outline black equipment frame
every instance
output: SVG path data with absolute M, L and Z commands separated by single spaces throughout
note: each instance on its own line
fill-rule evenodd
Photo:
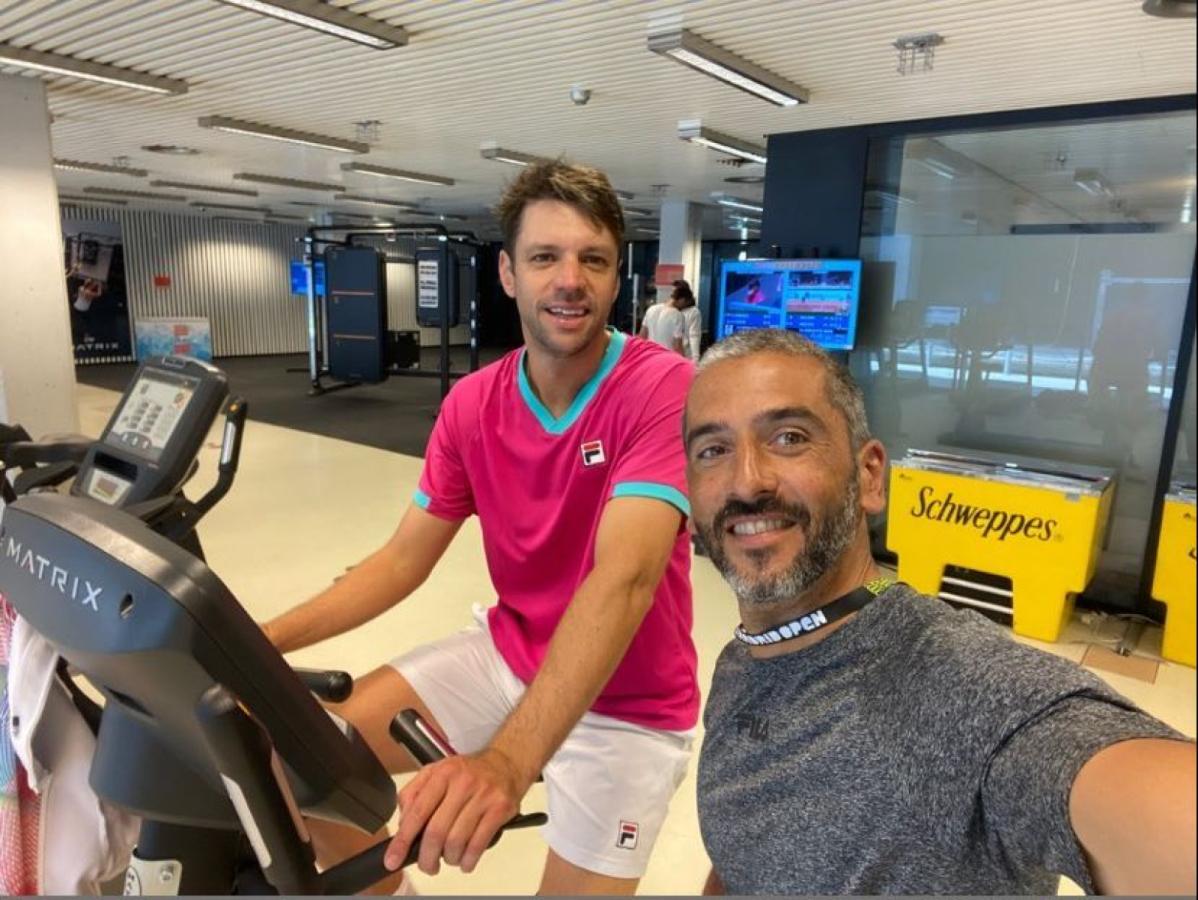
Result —
M 309 271 L 307 299 L 309 397 L 357 386 L 359 382 L 343 382 L 326 386 L 323 379 L 328 377 L 327 352 L 328 347 L 326 297 L 316 295 L 315 262 L 326 246 L 353 246 L 356 238 L 410 236 L 415 239 L 428 236 L 481 249 L 487 245 L 468 232 L 452 232 L 441 225 L 433 223 L 400 223 L 393 225 L 353 226 L 315 226 L 308 229 L 304 239 L 304 261 Z M 390 368 L 389 375 L 401 377 L 436 378 L 440 381 L 440 398 L 444 401 L 453 380 L 479 368 L 479 291 L 476 277 L 474 295 L 470 298 L 468 314 L 469 340 L 469 364 L 467 372 L 452 372 L 450 357 L 450 332 L 448 303 L 457 298 L 445 297 L 440 312 L 439 364 L 437 370 L 405 369 Z M 408 259 L 386 258 L 392 262 L 408 262 Z

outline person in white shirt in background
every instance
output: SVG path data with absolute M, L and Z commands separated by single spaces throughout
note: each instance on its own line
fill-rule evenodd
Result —
M 697 364 L 700 354 L 702 328 L 700 311 L 698 307 L 692 290 L 686 280 L 678 280 L 673 283 L 674 287 L 672 298 L 675 308 L 681 312 L 684 326 L 683 345 L 682 353 Z
M 646 313 L 639 332 L 640 337 L 654 342 L 662 346 L 684 355 L 685 342 L 683 314 L 675 307 L 675 297 L 673 293 L 669 298 L 655 304 Z

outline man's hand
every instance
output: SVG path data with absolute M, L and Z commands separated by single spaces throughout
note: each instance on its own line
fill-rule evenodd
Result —
M 401 814 L 397 831 L 386 852 L 384 864 L 390 871 L 398 868 L 405 858 L 412 843 L 422 833 L 418 866 L 423 873 L 434 875 L 439 871 L 441 859 L 467 873 L 471 872 L 501 826 L 518 813 L 520 801 L 531 785 L 509 758 L 498 751 L 488 748 L 476 754 L 454 756 L 425 767 L 398 793 Z

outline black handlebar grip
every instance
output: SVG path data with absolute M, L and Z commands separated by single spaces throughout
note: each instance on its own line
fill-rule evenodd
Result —
M 414 709 L 405 709 L 392 720 L 390 727 L 390 734 L 394 740 L 404 746 L 418 763 L 423 766 L 456 754 L 446 739 L 425 722 Z
M 352 676 L 348 672 L 333 670 L 321 670 L 302 668 L 294 668 L 295 672 L 306 688 L 324 700 L 337 703 L 343 702 L 351 696 L 354 684 Z

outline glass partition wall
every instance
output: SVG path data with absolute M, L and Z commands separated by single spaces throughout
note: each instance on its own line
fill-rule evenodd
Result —
M 1012 129 L 880 138 L 870 144 L 861 244 L 865 264 L 862 330 L 849 364 L 865 389 L 871 424 L 894 458 L 911 448 L 966 452 L 973 450 L 1115 469 L 1117 484 L 1111 526 L 1089 599 L 1126 609 L 1136 603 L 1178 361 L 1183 323 L 1195 253 L 1195 116 L 1192 112 Z

